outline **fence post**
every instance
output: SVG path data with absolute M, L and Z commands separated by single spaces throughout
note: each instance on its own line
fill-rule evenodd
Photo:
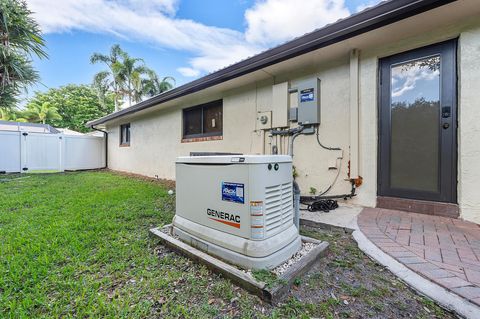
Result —
M 19 145 L 20 147 L 20 165 L 19 170 L 20 168 L 20 173 L 25 173 L 28 171 L 27 162 L 27 146 L 28 140 L 27 142 L 28 133 L 19 131 L 19 135 L 20 141 Z
M 60 163 L 59 171 L 64 172 L 65 166 L 65 135 L 63 134 L 59 134 L 59 157 L 59 165 Z

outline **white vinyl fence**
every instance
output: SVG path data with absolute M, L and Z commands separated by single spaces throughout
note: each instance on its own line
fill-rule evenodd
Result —
M 35 133 L 0 131 L 0 172 L 58 171 L 71 170 L 93 169 L 105 167 L 105 139 L 102 137 L 82 135 L 74 135 Z

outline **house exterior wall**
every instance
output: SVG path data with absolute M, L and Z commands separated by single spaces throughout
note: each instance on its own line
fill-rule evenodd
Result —
M 459 124 L 458 133 L 459 137 L 458 186 L 458 197 L 461 213 L 461 217 L 468 220 L 480 223 L 480 197 L 478 183 L 480 179 L 480 66 L 480 26 L 476 25 L 466 29 L 460 36 L 459 43 L 459 56 L 458 69 L 460 82 L 459 87 Z
M 127 171 L 149 176 L 156 176 L 163 178 L 174 179 L 174 164 L 177 156 L 187 155 L 191 152 L 199 151 L 206 152 L 237 152 L 247 154 L 256 154 L 271 153 L 271 145 L 276 143 L 281 153 L 287 153 L 287 139 L 276 141 L 264 136 L 262 131 L 256 129 L 257 112 L 272 110 L 272 81 L 266 81 L 227 92 L 223 95 L 223 139 L 216 141 L 182 143 L 182 113 L 180 109 L 207 102 L 200 100 L 196 103 L 157 112 L 131 121 L 131 138 L 130 147 L 119 147 L 119 125 L 109 126 L 109 168 L 116 170 Z M 322 109 L 322 121 L 320 132 L 322 143 L 333 146 L 338 146 L 345 149 L 339 179 L 346 178 L 348 157 L 349 119 L 348 109 L 349 105 L 349 75 L 348 56 L 344 59 L 326 67 L 319 67 L 316 73 L 296 77 L 290 82 L 293 87 L 301 79 L 316 76 L 322 79 L 321 97 Z M 298 137 L 294 144 L 295 155 L 294 160 L 299 182 L 307 193 L 311 186 L 320 191 L 328 187 L 335 177 L 336 171 L 328 170 L 328 164 L 340 157 L 343 152 L 323 150 L 319 147 L 314 135 Z M 332 191 L 346 193 L 350 192 L 350 183 L 340 181 Z
M 387 38 L 384 46 L 360 50 L 358 73 L 358 103 L 351 103 L 351 81 L 350 55 L 340 56 L 333 60 L 319 62 L 314 68 L 281 75 L 273 79 L 247 85 L 213 96 L 203 96 L 194 102 L 184 103 L 146 115 L 115 123 L 107 127 L 109 132 L 109 165 L 111 169 L 170 179 L 175 179 L 175 158 L 195 151 L 210 152 L 238 152 L 246 154 L 269 154 L 274 143 L 282 154 L 287 152 L 287 140 L 265 136 L 263 131 L 257 130 L 256 125 L 257 112 L 272 110 L 272 84 L 288 81 L 293 88 L 302 79 L 316 77 L 321 78 L 321 124 L 319 128 L 320 139 L 323 144 L 342 148 L 344 152 L 323 150 L 317 143 L 315 135 L 299 136 L 295 142 L 293 159 L 302 193 L 308 194 L 311 187 L 323 192 L 335 178 L 337 171 L 328 168 L 335 162 L 340 169 L 340 174 L 330 194 L 350 193 L 350 183 L 346 181 L 350 156 L 351 135 L 351 108 L 358 104 L 358 175 L 363 177 L 363 184 L 357 191 L 357 195 L 350 203 L 366 206 L 375 206 L 377 193 L 377 154 L 378 132 L 377 78 L 379 58 L 427 45 L 458 37 L 459 41 L 458 56 L 458 70 L 459 74 L 458 93 L 459 124 L 458 135 L 458 198 L 462 218 L 480 223 L 480 197 L 477 193 L 477 182 L 480 178 L 480 123 L 477 119 L 480 115 L 480 99 L 477 86 L 480 81 L 480 21 L 467 21 L 460 25 L 453 25 L 437 29 L 431 32 L 389 43 Z M 223 97 L 223 140 L 182 143 L 182 109 L 213 100 Z M 131 122 L 131 147 L 119 147 L 119 124 Z M 295 98 L 291 97 L 291 106 L 295 106 Z

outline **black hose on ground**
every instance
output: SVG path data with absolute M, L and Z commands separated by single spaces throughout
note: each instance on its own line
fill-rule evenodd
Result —
M 320 211 L 322 211 L 326 213 L 339 207 L 339 206 L 336 200 L 326 199 L 321 199 L 323 200 L 319 200 L 312 202 L 313 203 L 307 205 L 307 210 L 311 212 Z
M 339 207 L 337 201 L 334 199 L 343 199 L 345 200 L 350 199 L 357 195 L 355 193 L 356 188 L 354 182 L 352 182 L 352 188 L 350 194 L 346 194 L 326 196 L 300 196 L 300 203 L 307 206 L 307 210 L 311 212 L 318 211 L 328 212 L 335 209 Z

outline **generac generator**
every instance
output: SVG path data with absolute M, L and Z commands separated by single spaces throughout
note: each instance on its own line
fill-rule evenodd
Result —
M 179 157 L 176 162 L 176 214 L 173 221 L 173 232 L 182 240 L 197 248 L 231 263 L 250 269 L 273 268 L 284 262 L 301 248 L 301 239 L 293 220 L 292 157 L 284 155 L 237 155 L 235 156 L 201 156 Z

